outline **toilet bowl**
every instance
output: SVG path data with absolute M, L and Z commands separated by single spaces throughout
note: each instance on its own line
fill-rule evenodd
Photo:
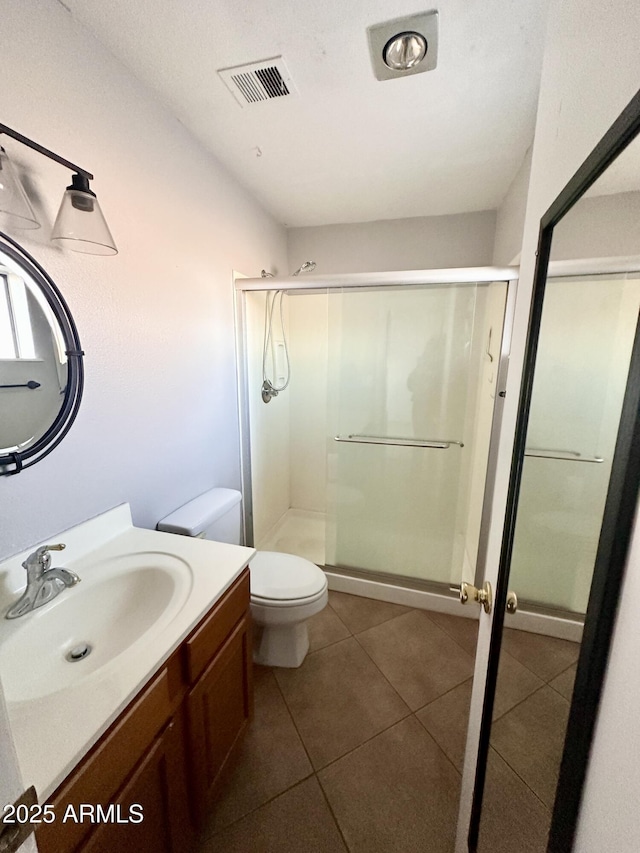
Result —
M 280 552 L 258 551 L 249 563 L 251 595 L 251 612 L 254 624 L 254 661 L 261 665 L 291 668 L 301 666 L 309 647 L 307 620 L 325 607 L 328 600 L 326 576 L 318 566 L 301 557 Z M 241 540 L 241 493 L 235 490 L 216 487 L 177 509 L 158 523 L 157 530 L 236 544 Z
M 328 602 L 327 581 L 325 575 L 316 565 L 301 557 L 277 552 L 259 551 L 249 564 L 251 579 L 251 611 L 254 622 L 254 662 L 267 666 L 298 667 L 303 662 L 309 647 L 308 629 L 306 620 L 322 610 Z

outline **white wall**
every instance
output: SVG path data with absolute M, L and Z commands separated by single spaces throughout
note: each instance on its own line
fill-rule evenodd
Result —
M 317 264 L 316 273 L 322 274 L 415 269 L 429 269 L 486 265 L 491 263 L 495 228 L 495 210 L 447 216 L 424 217 L 288 229 L 288 248 L 291 271 L 295 270 L 306 260 L 314 260 Z
M 118 246 L 120 255 L 106 259 L 57 250 L 48 245 L 48 236 L 69 172 L 9 139 L 2 144 L 27 172 L 44 226 L 39 232 L 12 233 L 51 273 L 72 309 L 86 356 L 86 390 L 78 418 L 67 438 L 46 460 L 19 475 L 0 479 L 0 557 L 13 553 L 123 501 L 131 501 L 135 524 L 151 527 L 172 509 L 215 484 L 240 487 L 231 272 L 233 268 L 255 276 L 263 266 L 287 267 L 285 231 L 187 134 L 182 125 L 54 0 L 7 0 L 3 5 L 3 122 L 96 174 L 94 186 Z
M 583 197 L 555 229 L 552 251 L 552 260 L 613 257 L 635 255 L 640 251 L 640 192 L 635 191 L 596 197 Z M 624 152 L 620 158 L 626 157 Z
M 602 3 L 598 0 L 552 0 L 544 59 L 522 253 L 520 285 L 505 406 L 498 477 L 489 550 L 489 563 L 497 565 L 519 388 L 540 218 L 632 97 L 640 79 L 640 53 L 637 48 L 640 29 L 640 5 L 634 0 Z M 637 792 L 640 788 L 640 720 L 635 710 L 640 699 L 640 678 L 637 667 L 638 629 L 636 607 L 629 605 L 621 609 L 616 628 L 612 659 L 600 715 L 576 848 L 581 853 L 608 851 L 630 853 L 640 848 L 640 836 L 637 820 Z M 640 565 L 640 532 L 637 532 L 622 598 L 635 603 Z M 486 646 L 487 637 L 481 626 L 478 648 Z M 618 761 L 622 750 L 627 756 L 623 767 Z M 478 712 L 474 693 L 472 715 Z
M 640 669 L 638 665 L 638 649 L 640 645 L 640 631 L 636 606 L 640 598 L 640 529 L 637 516 L 631 549 L 603 697 L 601 701 L 595 741 L 590 762 L 575 850 L 579 853 L 602 853 L 609 850 L 618 853 L 636 853 L 640 847 L 640 833 L 637 816 L 637 797 L 640 786 L 640 769 L 638 765 L 640 742 L 640 725 L 638 713 L 638 700 L 640 696 Z
M 530 147 L 497 212 L 494 249 L 493 254 L 493 263 L 499 266 L 519 263 L 525 219 L 527 199 L 531 169 L 532 147 Z
M 640 191 L 622 193 L 582 198 L 571 211 L 571 216 L 564 218 L 555 230 L 552 259 L 557 260 L 627 256 L 637 253 L 639 240 L 638 222 L 640 218 Z M 497 265 L 519 264 L 531 166 L 532 148 L 530 149 L 497 213 L 493 263 Z

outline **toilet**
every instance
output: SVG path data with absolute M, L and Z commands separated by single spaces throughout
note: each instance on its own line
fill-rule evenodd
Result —
M 301 666 L 309 647 L 307 619 L 326 607 L 328 599 L 326 576 L 319 567 L 304 558 L 279 552 L 258 551 L 250 562 L 251 611 L 254 624 L 254 661 L 261 665 L 292 668 Z M 214 488 L 185 504 L 157 523 L 157 530 L 233 544 L 240 544 L 242 527 L 241 512 L 241 492 L 226 488 Z

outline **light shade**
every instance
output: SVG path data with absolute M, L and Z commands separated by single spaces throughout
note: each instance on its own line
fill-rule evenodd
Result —
M 100 255 L 117 255 L 117 249 L 95 195 L 90 189 L 88 179 L 82 175 L 74 174 L 72 180 L 72 185 L 66 188 L 50 239 L 65 247 L 77 252 Z
M 40 227 L 28 198 L 18 179 L 15 169 L 4 148 L 0 146 L 0 218 L 5 221 L 9 228 L 13 227 L 27 229 L 36 229 Z

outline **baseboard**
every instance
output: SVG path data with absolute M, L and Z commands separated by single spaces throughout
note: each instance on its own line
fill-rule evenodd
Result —
M 505 614 L 505 627 L 577 642 L 581 642 L 582 638 L 583 626 L 581 622 L 572 619 L 536 613 L 531 613 L 524 610 L 513 615 Z
M 479 619 L 479 613 L 473 608 L 461 606 L 457 598 L 421 590 L 416 590 L 361 578 L 355 578 L 325 570 L 330 590 L 402 605 L 414 608 L 428 610 L 471 619 Z M 505 626 L 514 629 L 579 642 L 581 641 L 583 627 L 580 622 L 565 618 L 523 611 L 512 615 L 505 615 Z
M 325 570 L 330 590 L 351 594 L 382 601 L 404 605 L 409 607 L 434 611 L 473 619 L 477 619 L 478 615 L 470 608 L 463 608 L 456 598 L 422 590 L 416 590 L 387 583 L 383 583 L 362 578 L 355 578 Z

